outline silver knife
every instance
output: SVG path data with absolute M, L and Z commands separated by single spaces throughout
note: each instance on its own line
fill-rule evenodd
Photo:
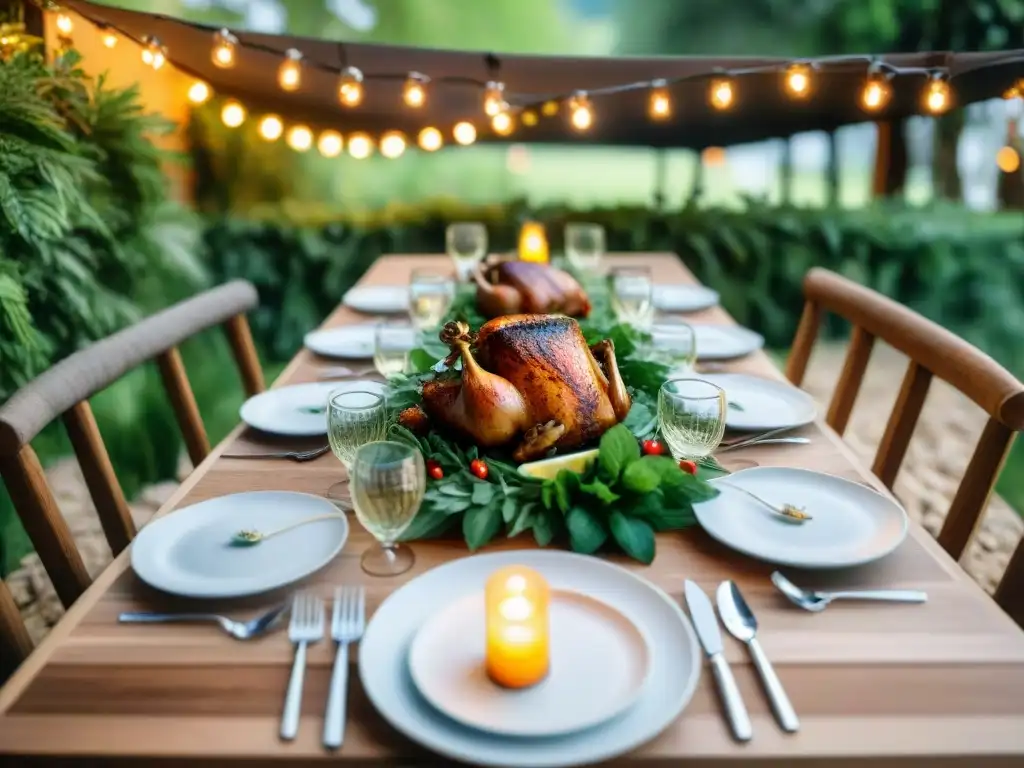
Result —
M 723 623 L 730 634 L 747 645 L 765 688 L 777 720 L 785 731 L 792 733 L 799 730 L 799 721 L 792 705 L 780 681 L 757 639 L 757 622 L 737 586 L 731 581 L 724 581 L 719 586 L 717 593 L 717 604 Z
M 705 593 L 693 581 L 685 580 L 684 591 L 689 611 L 701 643 L 708 656 L 734 737 L 740 741 L 749 741 L 752 737 L 752 725 L 735 680 L 724 657 L 722 639 L 713 605 Z

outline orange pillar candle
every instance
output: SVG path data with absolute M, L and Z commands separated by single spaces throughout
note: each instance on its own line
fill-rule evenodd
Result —
M 549 262 L 549 248 L 543 225 L 537 222 L 525 222 L 521 228 L 519 238 L 519 260 L 534 262 L 545 263 Z
M 542 576 L 534 570 L 519 566 L 510 566 L 495 572 L 488 580 L 485 590 L 486 638 L 486 670 L 492 681 L 504 687 L 516 689 L 532 686 L 544 679 L 549 671 L 549 586 Z

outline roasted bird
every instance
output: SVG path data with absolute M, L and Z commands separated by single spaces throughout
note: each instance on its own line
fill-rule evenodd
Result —
M 625 418 L 632 403 L 619 373 L 612 340 L 604 340 L 589 348 L 575 319 L 557 315 L 520 314 L 491 319 L 474 335 L 464 322 L 448 322 L 441 331 L 440 339 L 452 349 L 448 364 L 462 358 L 462 370 L 459 378 L 441 378 L 426 383 L 423 388 L 423 410 L 416 407 L 401 413 L 400 423 L 417 431 L 432 423 L 452 431 L 482 447 L 515 445 L 513 458 L 520 463 L 543 456 L 552 447 L 569 448 L 588 443 Z
M 566 272 L 541 263 L 507 260 L 488 265 L 475 271 L 474 278 L 477 283 L 477 307 L 484 316 L 491 318 L 522 313 L 533 314 L 563 314 L 573 317 L 585 317 L 591 312 L 588 296 L 576 280 Z

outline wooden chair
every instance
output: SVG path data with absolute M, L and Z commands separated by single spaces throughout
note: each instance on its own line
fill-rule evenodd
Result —
M 137 532 L 87 399 L 130 370 L 155 357 L 193 465 L 199 465 L 211 449 L 177 346 L 188 338 L 215 325 L 223 325 L 248 396 L 264 391 L 262 372 L 245 315 L 259 303 L 253 285 L 236 280 L 179 303 L 65 358 L 18 391 L 0 409 L 0 472 L 24 526 L 31 539 L 64 606 L 69 607 L 92 582 L 67 525 L 46 482 L 42 466 L 30 443 L 47 424 L 62 416 L 112 553 L 117 556 L 129 543 Z M 9 590 L 0 579 L 0 657 L 13 668 L 31 652 L 32 645 Z
M 841 373 L 825 421 L 841 436 L 846 428 L 876 339 L 880 339 L 906 355 L 910 360 L 902 385 L 873 462 L 873 472 L 892 490 L 933 376 L 948 382 L 984 410 L 989 417 L 938 536 L 939 543 L 955 560 L 960 558 L 979 521 L 1016 433 L 1024 429 L 1024 384 L 990 357 L 944 328 L 880 294 L 826 270 L 815 267 L 804 279 L 805 303 L 785 374 L 797 387 L 802 383 L 824 311 L 846 318 L 853 326 L 852 337 Z M 996 601 L 1024 628 L 1024 541 L 1016 548 L 995 595 Z

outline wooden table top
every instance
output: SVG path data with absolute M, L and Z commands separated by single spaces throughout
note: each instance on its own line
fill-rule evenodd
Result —
M 773 567 L 730 552 L 698 529 L 658 534 L 656 561 L 649 567 L 614 558 L 680 600 L 684 578 L 695 579 L 709 594 L 727 577 L 737 581 L 758 618 L 761 639 L 801 719 L 801 732 L 787 736 L 775 723 L 745 648 L 728 638 L 724 646 L 753 721 L 755 739 L 742 747 L 732 740 L 707 668 L 686 711 L 659 737 L 615 764 L 713 766 L 748 764 L 760 766 L 837 766 L 867 765 L 1020 766 L 1024 760 L 1024 634 L 918 525 L 914 525 L 900 549 L 878 563 L 836 574 L 796 574 L 793 580 L 813 586 L 914 588 L 928 591 L 929 603 L 917 606 L 842 603 L 816 615 L 794 608 L 775 592 L 767 578 Z M 126 551 L 96 581 L 0 693 L 0 755 L 18 756 L 18 766 L 66 758 L 125 758 L 115 765 L 219 765 L 242 758 L 246 765 L 295 765 L 323 760 L 382 765 L 443 762 L 394 731 L 370 706 L 352 668 L 346 746 L 335 755 L 319 744 L 334 644 L 325 641 L 310 647 L 299 737 L 288 745 L 278 740 L 279 719 L 293 653 L 284 631 L 242 645 L 206 625 L 117 625 L 117 613 L 127 610 L 183 610 L 190 604 L 149 590 L 133 575 Z M 304 464 L 221 459 L 218 455 L 265 445 L 268 440 L 239 427 L 204 461 L 160 512 L 236 491 L 283 489 L 321 494 L 342 474 L 331 454 Z M 362 574 L 358 556 L 372 541 L 355 522 L 344 553 L 307 583 L 326 600 L 337 584 L 365 583 L 369 614 L 392 590 L 437 564 L 468 554 L 461 542 L 416 542 L 416 567 L 395 579 L 373 579 Z M 804 429 L 811 444 L 752 448 L 742 454 L 760 464 L 812 468 L 881 487 L 832 431 L 820 423 Z M 442 257 L 391 256 L 377 261 L 361 284 L 405 283 L 411 267 L 442 263 Z M 614 256 L 649 263 L 659 283 L 694 280 L 673 254 Z M 332 364 L 302 349 L 277 382 L 277 386 L 316 380 L 318 371 Z M 284 598 L 280 593 L 209 607 L 234 613 L 261 611 Z M 759 352 L 728 367 L 781 379 L 767 356 Z M 341 307 L 324 323 L 327 328 L 362 319 L 358 314 Z M 701 312 L 700 321 L 732 323 L 722 308 Z M 502 540 L 484 551 L 525 545 Z

